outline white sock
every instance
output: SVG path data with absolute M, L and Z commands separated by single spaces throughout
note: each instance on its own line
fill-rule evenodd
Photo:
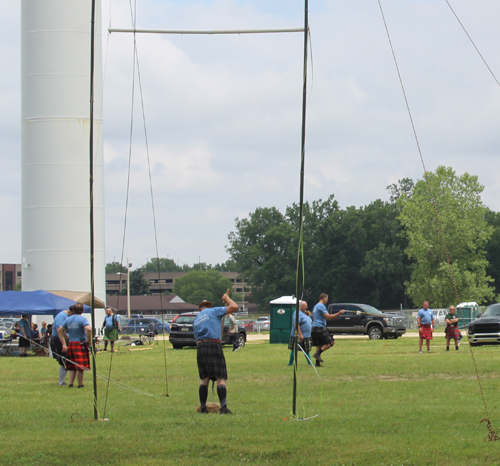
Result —
M 60 386 L 63 382 L 64 383 L 67 372 L 63 366 L 60 366 L 59 373 L 59 384 Z

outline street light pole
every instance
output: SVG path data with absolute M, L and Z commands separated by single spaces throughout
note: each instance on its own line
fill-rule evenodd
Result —
M 129 320 L 131 318 L 130 309 L 130 267 L 133 265 L 129 262 L 129 258 L 127 256 L 127 316 Z

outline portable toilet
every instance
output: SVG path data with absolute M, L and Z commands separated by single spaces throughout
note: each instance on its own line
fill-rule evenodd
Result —
M 296 308 L 296 297 L 292 296 L 283 296 L 274 300 L 270 301 L 271 310 L 270 323 L 270 343 L 288 343 L 292 327 L 292 316 Z
M 457 308 L 456 314 L 459 319 L 458 326 L 460 329 L 464 329 L 464 320 L 466 328 L 472 320 L 476 319 L 479 309 L 477 302 L 465 302 L 459 304 L 455 307 Z

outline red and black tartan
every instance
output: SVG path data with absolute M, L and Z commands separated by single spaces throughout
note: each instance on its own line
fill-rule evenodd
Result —
M 226 380 L 228 379 L 225 359 L 221 343 L 213 342 L 197 342 L 197 361 L 200 379 L 204 379 L 208 377 L 212 380 L 219 378 Z
M 310 353 L 312 346 L 311 338 L 305 338 L 301 341 L 299 337 L 298 343 L 306 353 Z M 294 345 L 295 337 L 291 336 L 289 341 L 288 348 L 288 349 L 293 351 L 294 349 Z
M 312 327 L 311 338 L 312 346 L 317 347 L 321 347 L 325 345 L 330 345 L 334 342 L 334 338 L 330 334 L 326 328 L 322 327 Z
M 433 331 L 431 325 L 428 325 L 422 324 L 419 330 L 419 335 L 420 339 L 431 340 L 433 339 Z
M 460 338 L 460 332 L 457 326 L 447 326 L 446 329 L 446 339 L 452 339 L 459 340 Z
M 90 364 L 88 344 L 77 341 L 69 342 L 67 354 L 66 369 L 70 371 L 72 370 L 81 371 L 85 368 L 90 370 Z

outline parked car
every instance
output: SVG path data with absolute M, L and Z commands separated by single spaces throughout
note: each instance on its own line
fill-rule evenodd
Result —
M 253 332 L 254 330 L 254 320 L 250 319 L 242 319 L 244 320 L 239 320 L 238 323 L 242 325 L 246 329 L 247 333 L 249 332 Z
M 166 322 L 162 323 L 159 319 L 153 318 L 132 318 L 128 323 L 126 327 L 122 329 L 121 334 L 134 334 L 147 333 L 152 332 L 156 334 L 163 333 L 170 333 L 170 328 Z
M 491 345 L 500 344 L 500 302 L 489 306 L 482 315 L 478 314 L 478 317 L 469 324 L 468 329 L 468 336 L 471 346 L 477 346 L 487 344 Z
M 193 323 L 199 311 L 196 312 L 180 314 L 173 321 L 171 325 L 169 339 L 174 349 L 180 349 L 186 346 L 196 346 L 196 341 L 194 337 Z M 237 341 L 240 347 L 245 346 L 246 340 L 246 328 L 238 322 L 238 334 Z M 222 345 L 231 344 L 229 341 L 229 320 L 227 316 L 224 322 L 222 340 Z
M 436 309 L 438 310 L 433 310 L 434 320 L 434 327 L 437 328 L 440 326 L 446 326 L 445 318 L 448 313 L 448 309 Z
M 333 303 L 328 306 L 328 314 L 335 314 L 344 309 L 345 313 L 333 319 L 327 320 L 327 330 L 332 334 L 355 334 L 368 335 L 370 339 L 394 338 L 395 339 L 403 335 L 406 331 L 406 327 L 402 324 L 398 322 L 398 318 L 383 313 L 374 307 L 366 304 L 352 303 Z
M 268 316 L 262 316 L 258 318 L 257 319 L 254 324 L 254 330 L 257 332 L 265 331 L 269 331 L 270 329 L 270 317 Z

